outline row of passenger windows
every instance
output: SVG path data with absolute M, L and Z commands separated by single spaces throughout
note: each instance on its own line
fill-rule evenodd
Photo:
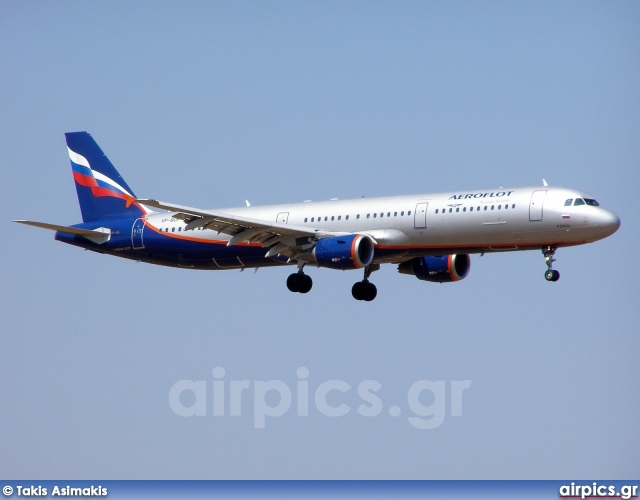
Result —
M 335 216 L 330 216 L 310 217 L 312 218 L 305 217 L 304 221 L 305 223 L 312 222 L 330 221 L 342 220 L 342 215 Z M 589 205 L 599 206 L 595 200 L 585 200 L 584 203 L 581 199 L 576 199 L 576 203 L 573 205 L 581 205 L 586 203 Z M 385 217 L 384 211 L 379 213 L 367 213 L 365 218 L 381 218 Z M 392 213 L 387 211 L 386 217 L 389 217 L 405 216 L 405 211 L 398 212 L 396 211 Z M 159 228 L 159 232 L 176 232 L 176 228 Z M 509 204 L 501 205 L 501 204 L 497 206 L 497 210 L 505 209 L 509 209 Z M 435 214 L 441 213 L 443 214 L 447 212 L 447 209 L 436 209 Z M 572 199 L 570 199 L 565 202 L 565 206 L 570 206 Z M 484 211 L 489 210 L 489 205 L 484 205 Z M 462 212 L 466 212 L 468 207 L 462 207 Z M 447 213 L 452 213 L 454 208 L 449 208 Z M 349 220 L 350 216 L 345 214 L 344 219 Z M 360 219 L 361 215 L 356 213 L 356 219 Z M 496 209 L 495 205 L 491 205 L 490 210 Z M 460 207 L 456 207 L 455 212 L 460 212 Z M 470 212 L 474 212 L 474 207 L 469 207 Z M 406 215 L 410 216 L 412 212 L 407 210 Z M 476 211 L 481 211 L 481 207 L 477 206 Z M 515 209 L 515 204 L 511 204 L 511 209 Z M 178 232 L 182 232 L 182 227 L 178 227 Z M 202 230 L 202 227 L 198 227 L 197 230 Z M 578 200 L 582 202 L 578 204 Z
M 574 199 L 567 199 L 564 204 L 564 206 L 571 206 L 573 203 L 573 206 L 587 205 L 594 206 L 599 206 L 598 202 L 594 199 L 588 199 L 576 198 L 574 202 Z
M 496 208 L 499 210 L 505 209 L 509 209 L 509 204 L 501 205 L 502 204 L 496 206 L 491 204 L 490 210 L 495 210 Z M 436 209 L 435 214 L 441 213 L 443 214 L 447 212 L 447 209 L 441 209 L 443 210 Z M 489 210 L 489 205 L 484 205 L 484 211 Z M 478 206 L 475 211 L 480 212 L 482 207 Z M 462 212 L 466 212 L 468 207 L 462 207 Z M 454 208 L 449 208 L 447 213 L 452 213 Z M 474 211 L 474 207 L 469 207 L 469 211 L 472 212 Z M 515 209 L 515 204 L 511 204 L 511 209 Z M 455 209 L 455 212 L 460 212 L 460 207 Z
M 316 218 L 314 217 L 309 218 L 305 216 L 304 222 L 314 222 L 329 221 L 342 220 L 342 215 L 336 216 L 321 216 Z M 381 218 L 385 217 L 385 212 L 378 213 L 367 213 L 366 216 L 367 219 L 380 217 Z M 386 212 L 386 217 L 390 217 L 405 216 L 405 210 L 400 212 L 394 211 L 392 216 L 391 212 Z M 350 216 L 345 214 L 344 219 L 349 220 Z M 360 219 L 361 215 L 356 213 L 356 219 Z M 409 216 L 411 215 L 411 211 L 407 211 L 406 215 Z

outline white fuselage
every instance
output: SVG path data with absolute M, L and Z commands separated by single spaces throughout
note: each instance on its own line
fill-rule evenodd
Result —
M 588 194 L 574 189 L 551 187 L 525 187 L 488 190 L 328 201 L 264 206 L 253 206 L 223 209 L 225 213 L 246 217 L 335 232 L 369 234 L 374 238 L 379 249 L 395 250 L 387 260 L 394 261 L 399 256 L 407 253 L 425 255 L 452 252 L 483 252 L 516 250 L 549 245 L 566 246 L 592 242 L 603 238 L 615 232 L 619 226 L 619 219 L 614 213 L 600 206 L 564 204 L 570 199 L 593 199 Z M 183 231 L 184 221 L 170 218 L 165 212 L 147 216 L 147 224 L 168 231 Z M 221 241 L 228 241 L 229 236 L 212 231 L 188 231 L 191 238 Z

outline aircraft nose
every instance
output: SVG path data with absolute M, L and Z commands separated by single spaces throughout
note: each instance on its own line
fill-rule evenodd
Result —
M 602 209 L 602 212 L 599 217 L 600 221 L 600 225 L 608 230 L 608 235 L 615 233 L 619 228 L 621 224 L 620 218 L 614 213 L 606 209 Z

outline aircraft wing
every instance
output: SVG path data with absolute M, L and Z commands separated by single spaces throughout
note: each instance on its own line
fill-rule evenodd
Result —
M 200 227 L 232 236 L 227 246 L 232 246 L 242 242 L 260 242 L 264 248 L 269 248 L 266 257 L 283 254 L 293 258 L 301 252 L 304 246 L 310 244 L 317 239 L 337 234 L 319 229 L 292 225 L 212 211 L 172 204 L 150 199 L 137 199 L 139 204 L 172 212 L 174 217 L 186 221 L 188 230 Z

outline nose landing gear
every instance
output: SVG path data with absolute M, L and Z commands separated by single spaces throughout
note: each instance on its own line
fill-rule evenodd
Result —
M 552 282 L 558 281 L 560 277 L 560 273 L 556 270 L 552 269 L 553 264 L 556 260 L 554 257 L 556 249 L 556 246 L 549 246 L 542 249 L 543 254 L 548 268 L 544 275 L 546 280 Z

